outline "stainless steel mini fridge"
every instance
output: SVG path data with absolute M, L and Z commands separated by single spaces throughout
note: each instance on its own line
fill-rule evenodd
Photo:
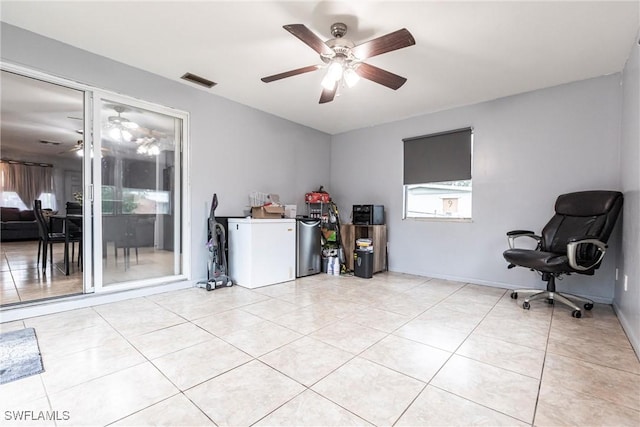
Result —
M 320 219 L 312 218 L 298 218 L 296 221 L 296 277 L 302 277 L 314 274 L 320 273 L 321 269 L 321 238 Z

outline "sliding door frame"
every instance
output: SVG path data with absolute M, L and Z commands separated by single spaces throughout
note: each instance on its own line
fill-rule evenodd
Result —
M 176 275 L 124 282 L 120 284 L 109 284 L 105 286 L 100 279 L 94 282 L 96 293 L 105 292 L 119 291 L 183 280 L 187 280 L 191 277 L 190 270 L 190 241 L 189 228 L 183 220 L 189 217 L 188 206 L 190 207 L 189 192 L 185 190 L 187 186 L 187 179 L 182 170 L 188 170 L 188 158 L 185 146 L 188 140 L 189 130 L 189 113 L 171 108 L 125 96 L 95 89 L 93 93 L 93 124 L 92 135 L 94 156 L 93 161 L 93 201 L 93 210 L 94 242 L 93 255 L 95 260 L 103 260 L 102 229 L 102 182 L 100 157 L 94 154 L 102 152 L 102 132 L 100 116 L 103 103 L 113 102 L 147 110 L 169 116 L 179 120 L 182 125 L 179 133 L 180 141 L 175 151 L 175 177 L 179 178 L 180 185 L 175 185 L 175 193 L 172 201 L 173 205 L 181 208 L 175 210 L 174 229 L 174 270 L 180 266 L 181 273 Z M 103 262 L 94 262 L 95 271 L 93 276 L 103 279 Z

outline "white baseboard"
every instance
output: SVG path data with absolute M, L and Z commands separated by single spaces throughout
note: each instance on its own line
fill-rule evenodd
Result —
M 633 330 L 630 323 L 618 306 L 614 300 L 613 307 L 615 312 L 635 352 L 637 357 L 640 359 L 640 337 L 633 335 Z
M 394 272 L 408 274 L 445 280 L 454 281 L 472 284 L 495 287 L 512 290 L 519 289 L 543 289 L 545 288 L 528 287 L 515 285 L 508 283 L 499 282 L 476 279 L 449 275 L 431 275 L 421 272 L 394 271 Z M 594 296 L 582 294 L 575 294 L 591 300 L 597 303 L 608 304 L 613 304 L 613 299 L 599 296 Z

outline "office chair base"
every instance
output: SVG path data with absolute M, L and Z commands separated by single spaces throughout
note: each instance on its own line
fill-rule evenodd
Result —
M 582 303 L 585 310 L 591 310 L 593 307 L 593 301 L 589 299 L 578 296 L 572 294 L 555 292 L 553 291 L 534 289 L 525 289 L 521 290 L 516 290 L 512 291 L 511 296 L 512 299 L 517 299 L 520 293 L 527 295 L 523 303 L 523 309 L 530 309 L 530 302 L 534 300 L 546 299 L 549 304 L 553 304 L 557 301 L 573 309 L 572 316 L 576 318 L 580 318 L 582 314 L 582 309 L 575 303 Z

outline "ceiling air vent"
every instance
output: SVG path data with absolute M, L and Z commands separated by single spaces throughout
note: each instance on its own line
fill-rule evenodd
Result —
M 191 73 L 185 73 L 181 78 L 183 79 L 191 82 L 205 87 L 210 88 L 218 84 L 214 82 L 199 76 L 195 75 Z

